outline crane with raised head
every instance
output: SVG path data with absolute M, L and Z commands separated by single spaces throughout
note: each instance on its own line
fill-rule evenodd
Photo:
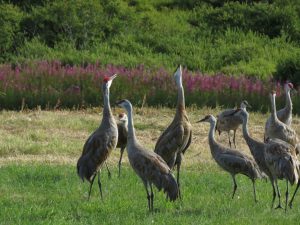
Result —
M 299 144 L 299 140 L 297 135 L 294 129 L 282 122 L 278 119 L 276 111 L 276 104 L 275 100 L 276 96 L 276 92 L 274 91 L 270 94 L 271 104 L 271 114 L 270 125 L 268 134 L 265 134 L 265 141 L 269 138 L 273 139 L 275 138 L 280 139 L 290 144 L 296 148 L 296 153 L 299 154 L 300 145 Z
M 79 176 L 84 182 L 84 178 L 85 179 L 90 182 L 90 187 L 88 196 L 90 197 L 91 192 L 95 177 L 98 175 L 98 184 L 101 198 L 102 200 L 102 187 L 100 175 L 101 166 L 104 164 L 112 151 L 116 147 L 118 138 L 118 130 L 117 125 L 111 110 L 109 98 L 109 92 L 112 81 L 116 78 L 116 74 L 110 77 L 104 77 L 102 88 L 104 104 L 103 109 L 103 113 L 102 120 L 99 127 L 92 133 L 84 144 L 82 154 L 77 163 L 77 172 Z
M 289 82 L 286 82 L 284 86 L 285 96 L 286 100 L 285 103 L 285 107 L 277 111 L 276 113 L 278 120 L 287 125 L 287 126 L 291 126 L 292 120 L 292 112 L 293 106 L 290 94 L 291 90 L 295 89 L 294 88 L 293 84 Z M 267 120 L 265 126 L 265 138 L 269 136 L 272 131 L 273 126 L 272 125 L 272 116 L 270 116 Z
M 177 182 L 179 189 L 179 195 L 181 199 L 180 182 L 180 170 L 181 166 L 182 156 L 191 144 L 192 136 L 192 127 L 189 121 L 185 108 L 185 104 L 184 89 L 182 83 L 182 68 L 180 65 L 175 72 L 174 77 L 178 92 L 177 101 L 176 113 L 172 122 L 163 133 L 159 137 L 155 146 L 155 152 L 163 158 L 172 170 L 177 165 Z

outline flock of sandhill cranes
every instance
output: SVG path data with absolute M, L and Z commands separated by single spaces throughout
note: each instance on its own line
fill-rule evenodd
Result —
M 77 163 L 77 172 L 82 180 L 86 179 L 90 182 L 89 199 L 94 180 L 98 174 L 98 182 L 101 198 L 102 192 L 100 170 L 113 149 L 117 147 L 121 149 L 119 164 L 119 177 L 120 175 L 122 158 L 125 147 L 127 150 L 129 162 L 135 172 L 142 180 L 146 190 L 149 210 L 153 212 L 153 183 L 160 191 L 162 188 L 171 202 L 181 197 L 180 182 L 179 178 L 182 156 L 191 144 L 192 136 L 192 128 L 185 109 L 184 89 L 182 83 L 182 69 L 180 65 L 174 74 L 178 95 L 176 113 L 172 122 L 161 135 L 156 143 L 154 151 L 146 150 L 139 142 L 135 134 L 133 119 L 133 109 L 131 103 L 126 99 L 118 101 L 117 105 L 125 109 L 128 114 L 120 113 L 118 123 L 115 120 L 110 107 L 109 94 L 110 87 L 116 75 L 104 78 L 102 87 L 104 103 L 102 123 L 89 137 L 84 145 L 82 154 Z M 299 162 L 297 156 L 300 146 L 296 132 L 291 128 L 292 116 L 292 103 L 289 91 L 294 88 L 291 83 L 285 83 L 286 107 L 276 112 L 275 98 L 277 94 L 273 91 L 270 95 L 272 109 L 271 114 L 266 123 L 264 141 L 255 140 L 249 135 L 248 126 L 249 114 L 245 108 L 250 107 L 248 101 L 243 101 L 238 109 L 226 110 L 219 114 L 216 119 L 213 115 L 208 115 L 197 122 L 210 122 L 208 138 L 211 153 L 213 158 L 221 168 L 231 174 L 234 183 L 232 197 L 234 197 L 237 187 L 235 176 L 239 174 L 243 174 L 250 178 L 253 184 L 254 200 L 257 202 L 255 186 L 255 180 L 259 178 L 270 178 L 273 190 L 272 209 L 277 195 L 278 198 L 278 208 L 282 208 L 281 203 L 281 196 L 278 185 L 277 179 L 286 179 L 286 193 L 285 210 L 287 210 L 289 191 L 289 184 L 298 184 L 289 205 L 291 208 L 296 193 L 300 185 L 299 172 Z M 245 154 L 240 151 L 231 148 L 230 131 L 234 130 L 233 143 L 236 148 L 235 137 L 236 130 L 241 124 L 244 138 L 250 150 L 252 157 Z M 222 145 L 215 140 L 215 130 L 220 133 L 224 131 L 228 132 L 229 147 Z M 170 171 L 177 166 L 177 181 Z

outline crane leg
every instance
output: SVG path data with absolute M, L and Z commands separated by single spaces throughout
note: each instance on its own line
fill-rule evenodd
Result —
M 180 180 L 179 182 L 180 176 L 180 172 L 181 162 L 181 158 L 180 158 L 177 165 L 177 178 L 178 192 L 180 200 L 182 200 L 181 192 L 180 185 Z M 179 157 L 181 157 L 180 155 Z
M 146 181 L 144 181 L 144 185 L 146 190 L 148 203 L 148 207 L 150 212 L 151 212 L 151 195 L 149 193 L 148 186 L 148 182 Z
M 96 176 L 95 174 L 90 183 L 89 193 L 88 196 L 88 200 L 90 200 L 90 197 L 93 184 L 94 180 Z
M 292 198 L 289 203 L 289 207 L 292 208 L 293 201 L 296 194 L 300 185 L 300 179 L 297 184 L 297 186 L 292 197 Z
M 107 164 L 105 160 L 105 162 L 106 168 L 108 173 L 108 177 L 111 178 L 111 173 Z
M 101 198 L 103 200 L 102 190 L 102 186 L 100 176 L 100 171 L 98 171 L 98 184 Z
M 271 182 L 273 190 L 273 195 L 271 209 L 274 207 L 274 203 L 276 196 L 276 191 L 274 183 L 274 181 L 275 180 L 271 179 Z
M 236 144 L 235 140 L 236 134 L 236 130 L 234 130 L 234 134 L 233 139 L 234 146 L 236 149 Z
M 230 132 L 228 132 L 228 135 L 229 145 L 231 149 L 231 143 L 230 136 Z
M 258 201 L 257 200 L 256 194 L 255 181 L 253 178 L 252 182 L 253 186 L 254 200 L 257 204 Z
M 151 203 L 151 211 L 153 212 L 154 209 L 153 206 L 154 195 L 152 185 L 150 182 L 150 187 L 151 193 L 150 197 Z
M 289 194 L 289 190 L 288 179 L 286 181 L 286 186 L 287 184 L 286 189 L 286 196 L 285 209 L 285 214 L 287 210 L 287 206 Z
M 233 200 L 237 187 L 235 176 L 236 175 L 232 175 L 233 182 L 234 184 L 233 189 L 232 198 Z
M 277 193 L 279 201 L 278 206 L 274 209 L 282 209 L 281 202 L 281 195 L 278 185 L 277 180 L 275 180 L 276 190 L 277 188 Z
M 120 177 L 121 170 L 121 166 L 122 158 L 124 151 L 125 148 L 121 148 L 121 152 L 119 161 L 118 165 L 119 169 L 119 172 L 118 176 Z

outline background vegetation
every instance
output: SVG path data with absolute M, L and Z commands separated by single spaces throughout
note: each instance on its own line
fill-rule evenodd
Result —
M 157 0 L 153 1 L 141 0 L 93 0 L 89 1 L 79 0 L 64 1 L 60 0 L 26 1 L 0 0 L 0 62 L 20 63 L 32 60 L 61 60 L 64 64 L 77 65 L 99 61 L 104 65 L 109 64 L 120 65 L 132 68 L 142 64 L 150 68 L 158 68 L 163 67 L 171 71 L 180 63 L 184 65 L 191 70 L 200 70 L 206 73 L 224 72 L 226 74 L 244 74 L 264 79 L 276 73 L 280 76 L 290 70 L 291 66 L 299 72 L 300 58 L 300 5 L 298 0 L 243 1 L 217 0 Z

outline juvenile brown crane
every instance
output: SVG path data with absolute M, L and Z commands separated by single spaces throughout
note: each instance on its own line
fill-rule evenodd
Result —
M 271 182 L 273 190 L 272 209 L 277 194 L 278 195 L 279 203 L 277 208 L 281 208 L 280 192 L 277 183 L 277 179 L 285 179 L 289 180 L 292 185 L 295 175 L 295 169 L 292 168 L 294 164 L 298 163 L 294 147 L 287 143 L 278 139 L 268 139 L 267 143 L 260 142 L 252 138 L 249 134 L 248 129 L 248 125 L 249 115 L 246 109 L 237 109 L 234 114 L 242 119 L 243 123 L 243 135 L 246 142 L 250 150 L 252 155 L 260 169 L 260 171 L 266 174 L 269 178 Z M 286 194 L 288 195 L 288 191 Z
M 90 198 L 91 191 L 94 180 L 98 173 L 98 183 L 100 194 L 102 199 L 102 191 L 100 175 L 100 171 L 101 167 L 106 160 L 109 156 L 112 150 L 116 147 L 118 138 L 118 132 L 117 125 L 114 118 L 110 107 L 109 94 L 110 87 L 112 83 L 113 79 L 115 79 L 117 75 L 112 75 L 114 76 L 104 78 L 102 88 L 104 102 L 103 113 L 103 117 L 100 125 L 89 137 L 84 145 L 82 154 L 77 163 L 77 172 L 80 178 L 84 181 L 84 179 L 90 182 L 89 197 Z
M 209 141 L 209 144 L 212 156 L 219 166 L 226 171 L 231 174 L 234 183 L 232 197 L 233 198 L 235 194 L 237 187 L 235 176 L 238 174 L 242 174 L 245 175 L 251 179 L 253 186 L 254 199 L 257 203 L 255 185 L 255 180 L 262 177 L 261 173 L 258 166 L 254 160 L 248 156 L 240 152 L 221 145 L 217 143 L 214 136 L 216 123 L 216 118 L 212 115 L 207 115 L 207 116 L 197 122 L 206 122 L 210 123 L 210 129 L 208 137 Z
M 230 132 L 232 129 L 234 133 L 233 138 L 233 142 L 236 149 L 236 144 L 235 139 L 236 135 L 236 131 L 241 124 L 242 124 L 242 120 L 237 116 L 234 115 L 233 112 L 234 113 L 236 109 L 227 109 L 218 114 L 217 118 L 216 131 L 218 131 L 219 135 L 220 135 L 222 131 L 226 131 L 228 134 L 229 146 L 231 147 Z M 240 108 L 245 109 L 247 108 L 245 107 L 251 107 L 247 101 L 245 100 L 241 102 L 240 107 Z
M 293 105 L 292 107 L 292 102 L 290 94 L 291 90 L 294 88 L 292 83 L 287 82 L 284 86 L 286 100 L 285 103 L 285 107 L 276 112 L 277 117 L 280 121 L 288 126 L 291 126 L 292 120 L 292 111 Z M 272 132 L 271 128 L 272 129 L 273 128 L 271 120 L 272 120 L 271 115 L 267 120 L 265 126 L 265 137 L 269 137 Z
M 125 113 L 120 113 L 119 116 L 119 120 L 117 121 L 118 133 L 118 137 L 117 148 L 120 148 L 120 158 L 118 164 L 119 169 L 119 173 L 118 175 L 120 178 L 121 168 L 122 157 L 127 144 L 128 125 L 128 121 L 127 116 Z
M 134 170 L 137 175 L 141 178 L 145 187 L 147 193 L 148 205 L 150 211 L 153 211 L 153 202 L 154 196 L 152 186 L 153 183 L 160 191 L 162 188 L 167 195 L 167 197 L 171 201 L 175 201 L 178 197 L 178 186 L 175 179 L 171 173 L 170 169 L 164 160 L 157 154 L 155 152 L 146 150 L 138 141 L 136 137 L 135 132 L 133 121 L 133 111 L 131 103 L 127 100 L 122 100 L 116 103 L 127 111 L 128 119 L 128 126 L 127 147 L 126 147 L 130 164 Z
M 164 159 L 169 167 L 172 169 L 177 165 L 177 182 L 179 189 L 179 195 L 181 199 L 180 183 L 179 179 L 180 175 L 180 171 L 182 156 L 191 144 L 192 136 L 192 127 L 189 121 L 185 108 L 185 102 L 184 91 L 182 83 L 182 68 L 183 67 L 179 66 L 174 74 L 174 78 L 176 83 L 178 94 L 177 104 L 177 108 L 175 116 L 173 120 L 166 130 L 161 134 L 155 146 L 155 150 L 154 151 Z
M 269 131 L 267 135 L 265 135 L 265 139 L 271 138 L 272 139 L 276 138 L 284 141 L 290 144 L 296 148 L 296 152 L 298 155 L 300 146 L 298 137 L 294 129 L 293 129 L 279 120 L 276 113 L 276 101 L 275 103 L 276 92 L 274 91 L 270 94 L 271 104 L 271 112 L 270 127 Z

